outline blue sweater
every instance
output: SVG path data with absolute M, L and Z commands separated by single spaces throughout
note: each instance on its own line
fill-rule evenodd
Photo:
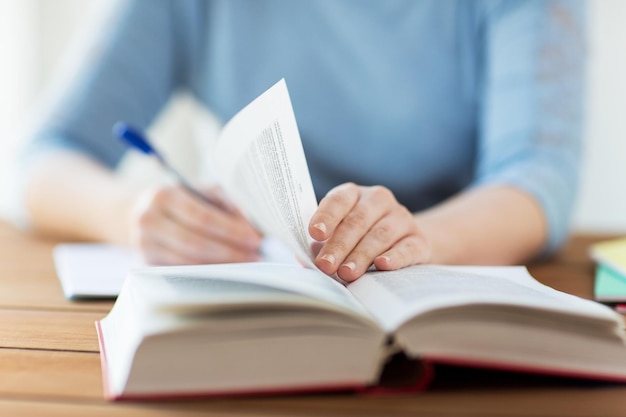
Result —
M 349 180 L 362 185 L 381 184 L 391 189 L 401 203 L 413 211 L 423 210 L 467 188 L 484 184 L 509 184 L 533 195 L 544 211 L 550 231 L 546 250 L 554 249 L 565 237 L 578 179 L 584 76 L 584 4 L 577 2 L 520 1 L 410 0 L 386 1 L 130 0 L 121 5 L 107 30 L 94 45 L 77 78 L 33 136 L 26 153 L 28 157 L 60 147 L 78 148 L 113 168 L 127 150 L 111 137 L 111 126 L 119 119 L 147 128 L 175 91 L 188 91 L 224 121 L 281 78 L 287 81 L 316 193 L 320 197 L 336 185 Z

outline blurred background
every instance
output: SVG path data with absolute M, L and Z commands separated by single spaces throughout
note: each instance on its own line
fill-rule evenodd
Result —
M 589 0 L 589 63 L 587 97 L 587 122 L 584 140 L 585 152 L 580 193 L 574 216 L 574 229 L 579 231 L 626 233 L 626 45 L 626 25 L 622 24 L 626 16 L 626 1 L 616 0 Z M 91 25 L 111 2 L 103 0 L 0 0 L 0 173 L 0 210 L 5 214 L 10 210 L 9 169 L 14 162 L 21 135 L 19 127 L 28 124 L 28 115 L 33 113 L 33 107 L 60 66 L 68 48 L 80 49 L 76 46 L 88 33 Z M 157 123 L 151 134 L 179 167 L 189 175 L 198 175 L 197 147 L 202 143 L 194 138 L 209 135 L 215 130 L 214 122 L 205 114 L 200 114 L 189 98 L 177 97 Z M 152 176 L 149 166 L 139 167 L 140 163 L 131 156 L 124 168 L 139 178 Z

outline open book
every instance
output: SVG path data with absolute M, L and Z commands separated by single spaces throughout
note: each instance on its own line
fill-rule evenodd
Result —
M 418 266 L 390 272 L 371 272 L 346 287 L 315 270 L 292 265 L 252 264 L 145 268 L 131 273 L 111 313 L 98 324 L 107 396 L 125 399 L 180 396 L 296 392 L 306 390 L 356 389 L 377 385 L 388 361 L 399 352 L 422 363 L 440 362 L 613 380 L 626 380 L 626 353 L 621 317 L 602 305 L 553 290 L 535 281 L 523 267 L 464 267 Z M 407 360 L 399 379 L 410 381 L 416 389 L 428 382 L 428 369 Z
M 360 389 L 378 386 L 394 363 L 401 372 L 391 380 L 417 389 L 428 381 L 429 363 L 440 362 L 541 372 L 611 380 L 626 380 L 626 353 L 622 317 L 601 305 L 553 290 L 535 281 L 523 267 L 465 267 L 417 266 L 389 272 L 371 271 L 347 286 L 323 274 L 313 266 L 306 226 L 317 205 L 285 83 L 281 81 L 236 115 L 223 129 L 213 154 L 216 169 L 225 190 L 264 233 L 276 237 L 294 250 L 309 267 L 272 263 L 142 268 L 130 273 L 110 314 L 98 323 L 105 390 L 110 399 L 295 392 L 315 390 Z

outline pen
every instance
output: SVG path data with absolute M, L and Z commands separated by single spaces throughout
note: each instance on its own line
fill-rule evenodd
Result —
M 119 121 L 113 127 L 113 134 L 130 147 L 146 155 L 155 157 L 162 168 L 176 180 L 178 184 L 195 197 L 201 201 L 210 205 L 215 206 L 231 214 L 241 216 L 239 210 L 228 199 L 217 196 L 208 196 L 203 194 L 194 187 L 175 168 L 171 166 L 163 156 L 149 141 L 146 136 L 140 129 L 133 127 L 126 123 Z
M 174 168 L 168 163 L 161 153 L 153 146 L 150 143 L 146 136 L 138 129 L 131 126 L 124 122 L 117 122 L 113 128 L 113 133 L 130 147 L 150 156 L 154 156 L 162 167 L 187 191 L 204 202 L 211 204 L 213 203 L 195 188 Z

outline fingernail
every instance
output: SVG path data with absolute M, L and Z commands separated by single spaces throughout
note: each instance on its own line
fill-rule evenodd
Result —
M 332 265 L 334 265 L 336 260 L 333 254 L 324 254 L 319 258 L 326 261 Z
M 391 262 L 391 260 L 389 256 L 384 255 L 379 257 L 379 258 L 383 259 L 386 264 L 389 265 Z
M 349 272 L 354 272 L 354 271 L 356 268 L 356 264 L 353 262 L 348 262 L 344 264 L 343 263 L 342 267 L 347 268 L 351 271 Z
M 318 223 L 314 225 L 313 224 L 313 228 L 317 229 L 325 235 L 327 230 L 325 223 Z

